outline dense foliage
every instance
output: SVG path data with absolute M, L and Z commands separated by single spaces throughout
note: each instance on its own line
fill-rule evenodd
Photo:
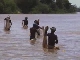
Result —
M 4 13 L 2 14 L 6 13 L 4 14 L 9 13 L 17 13 L 17 9 L 18 11 L 16 3 L 15 4 L 14 0 L 0 0 L 0 13 Z
M 80 12 L 80 6 L 78 9 L 77 7 L 77 12 Z
M 67 0 L 55 0 L 57 1 L 53 0 L 0 0 L 0 12 L 1 14 L 12 13 L 25 13 L 23 14 L 30 13 L 38 14 L 36 13 L 43 14 L 48 13 L 46 14 L 51 13 L 71 13 L 76 12 L 76 6 L 75 5 L 71 5 L 71 3 Z

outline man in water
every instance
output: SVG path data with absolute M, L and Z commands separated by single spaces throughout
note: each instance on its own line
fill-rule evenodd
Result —
M 37 30 L 37 34 L 40 36 L 40 32 L 39 28 L 42 29 L 39 25 L 39 20 L 35 20 L 33 26 L 34 24 L 34 28 Z
M 28 17 L 25 17 L 25 20 L 22 20 L 22 23 L 23 27 L 26 26 L 28 26 Z
M 38 26 L 39 24 L 39 19 L 34 21 L 37 21 L 35 22 Z
M 10 30 L 10 28 L 12 24 L 11 19 L 10 21 L 10 16 L 4 19 L 5 20 L 4 24 L 5 22 L 5 28 L 6 30 Z
M 48 49 L 53 49 L 55 47 L 55 43 L 58 44 L 58 38 L 56 34 L 55 36 L 54 32 L 56 31 L 56 28 L 55 27 L 51 27 L 53 28 L 49 28 L 51 29 L 51 33 L 48 33 L 47 35 L 48 28 L 46 29 L 45 30 L 44 36 L 48 36 L 48 45 Z M 43 45 L 46 45 L 44 44 L 47 40 L 44 40 Z M 47 38 L 46 37 L 46 39 L 47 39 Z M 46 44 L 47 46 L 47 43 Z
M 35 27 L 35 25 L 32 26 L 34 27 L 30 28 L 30 41 L 32 39 L 36 39 L 35 36 L 35 34 L 37 31 Z

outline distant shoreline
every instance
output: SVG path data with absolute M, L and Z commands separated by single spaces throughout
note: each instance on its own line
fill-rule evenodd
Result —
M 80 12 L 75 12 L 73 13 L 47 13 L 50 14 L 76 14 Z M 24 13 L 17 13 L 20 14 L 26 14 Z M 39 14 L 41 13 L 37 13 L 35 14 Z M 15 14 L 14 12 L 13 14 Z M 30 12 L 29 14 L 31 14 Z M 47 14 L 46 12 L 45 14 Z

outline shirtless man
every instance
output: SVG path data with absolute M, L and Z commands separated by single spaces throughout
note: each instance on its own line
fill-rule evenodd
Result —
M 28 17 L 25 17 L 25 20 L 22 20 L 22 23 L 23 27 L 28 26 Z
M 35 35 L 37 31 L 35 27 L 35 25 L 32 25 L 34 26 L 30 28 L 30 41 L 32 39 L 36 39 L 35 36 Z
M 45 26 L 44 37 L 43 42 L 43 46 L 44 48 L 53 49 L 55 47 L 55 43 L 58 44 L 58 38 L 56 34 L 55 36 L 54 32 L 56 31 L 56 28 L 54 27 L 50 28 L 51 32 L 52 33 L 47 33 L 48 29 L 48 25 L 46 28 Z M 47 43 L 47 35 L 48 37 L 48 46 Z
M 5 23 L 4 21 L 5 25 L 4 23 L 5 26 L 5 29 L 8 30 L 10 30 L 10 28 L 12 24 L 11 19 L 10 21 L 10 16 L 4 19 Z

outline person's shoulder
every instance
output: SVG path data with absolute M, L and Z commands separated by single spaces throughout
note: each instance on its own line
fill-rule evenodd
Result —
M 33 27 L 29 28 L 32 29 L 32 28 Z
M 3 19 L 6 20 L 7 20 L 7 18 Z
M 36 29 L 32 27 L 31 27 L 30 29 Z
M 24 21 L 26 20 L 21 20 Z

